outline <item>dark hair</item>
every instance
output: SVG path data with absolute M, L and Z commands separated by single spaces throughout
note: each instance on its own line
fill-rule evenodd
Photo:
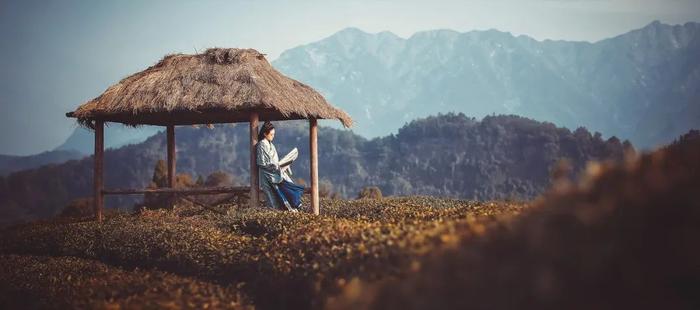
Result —
M 261 128 L 258 135 L 258 141 L 260 141 L 265 138 L 263 137 L 266 135 L 273 129 L 274 129 L 274 127 L 271 122 L 267 121 L 265 121 L 261 127 Z

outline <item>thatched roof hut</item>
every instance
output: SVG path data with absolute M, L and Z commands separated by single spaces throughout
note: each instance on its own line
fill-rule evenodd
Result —
M 155 65 L 123 79 L 99 96 L 81 105 L 74 111 L 66 113 L 66 117 L 75 117 L 81 125 L 95 130 L 95 153 L 94 182 L 95 212 L 98 220 L 102 220 L 102 207 L 104 194 L 138 194 L 158 192 L 182 195 L 207 194 L 234 192 L 250 192 L 250 206 L 258 206 L 258 184 L 255 148 L 259 120 L 280 120 L 309 119 L 309 134 L 311 170 L 311 210 L 319 215 L 317 141 L 317 119 L 338 119 L 346 127 L 352 126 L 352 119 L 343 111 L 332 106 L 317 92 L 309 86 L 285 76 L 273 68 L 261 53 L 253 49 L 237 49 L 211 48 L 200 54 L 191 55 L 177 54 L 166 56 Z M 215 188 L 173 189 L 175 174 L 175 125 L 250 122 L 250 188 Z M 136 127 L 140 125 L 161 125 L 167 127 L 168 189 L 103 189 L 104 122 L 117 122 Z
M 93 129 L 92 119 L 99 119 L 135 126 L 144 124 L 155 125 L 249 122 L 248 112 L 255 109 L 263 120 L 319 119 L 338 119 L 346 127 L 352 126 L 352 119 L 343 111 L 332 106 L 316 91 L 307 85 L 283 75 L 271 66 L 262 53 L 252 49 L 237 49 L 211 48 L 200 54 L 191 55 L 175 54 L 166 56 L 155 65 L 125 78 L 107 89 L 104 93 L 80 106 L 73 112 L 66 113 L 70 117 L 76 117 L 81 125 Z

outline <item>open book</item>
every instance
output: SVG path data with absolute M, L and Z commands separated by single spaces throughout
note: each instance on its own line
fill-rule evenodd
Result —
M 294 147 L 289 153 L 279 160 L 279 166 L 281 167 L 285 167 L 290 165 L 298 156 L 298 149 Z

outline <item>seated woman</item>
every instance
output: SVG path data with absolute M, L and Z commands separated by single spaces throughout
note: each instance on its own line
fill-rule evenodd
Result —
M 291 170 L 288 166 L 280 168 L 278 155 L 275 147 L 272 143 L 275 133 L 274 126 L 269 121 L 265 121 L 260 130 L 256 147 L 257 163 L 259 174 L 259 183 L 262 190 L 265 195 L 268 207 L 280 210 L 286 210 L 294 212 L 298 212 L 297 208 L 301 207 L 301 193 L 303 193 L 303 187 L 294 184 L 291 178 Z

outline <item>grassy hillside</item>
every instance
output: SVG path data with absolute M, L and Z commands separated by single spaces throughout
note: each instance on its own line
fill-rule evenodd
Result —
M 525 206 L 518 204 L 496 204 L 424 197 L 406 197 L 377 200 L 321 200 L 322 215 L 317 217 L 307 213 L 294 214 L 264 209 L 229 209 L 227 215 L 187 205 L 179 205 L 171 211 L 145 211 L 139 214 L 112 214 L 102 225 L 92 221 L 56 220 L 20 226 L 2 231 L 0 259 L 8 264 L 4 272 L 10 273 L 11 285 L 2 289 L 0 300 L 22 301 L 7 296 L 46 296 L 39 300 L 33 297 L 25 301 L 29 304 L 52 305 L 56 298 L 75 306 L 103 301 L 129 305 L 133 295 L 143 302 L 148 302 L 126 284 L 127 280 L 82 276 L 99 281 L 114 281 L 114 300 L 92 294 L 81 295 L 77 290 L 86 288 L 59 280 L 66 292 L 82 297 L 73 299 L 54 292 L 50 286 L 32 285 L 38 276 L 24 275 L 14 267 L 27 264 L 34 267 L 20 268 L 28 273 L 46 272 L 47 276 L 62 280 L 67 275 L 73 275 L 72 264 L 107 264 L 130 277 L 157 272 L 152 269 L 174 273 L 175 280 L 197 287 L 205 286 L 210 295 L 198 296 L 198 289 L 178 301 L 206 298 L 222 303 L 227 300 L 214 293 L 233 288 L 242 295 L 241 299 L 263 309 L 276 309 L 282 306 L 320 308 L 327 297 L 335 294 L 354 278 L 370 281 L 382 278 L 402 276 L 417 266 L 425 255 L 484 232 L 486 226 L 497 222 L 501 216 L 519 213 Z M 81 258 L 80 262 L 42 261 L 46 256 Z M 41 267 L 36 264 L 50 265 L 56 268 Z

